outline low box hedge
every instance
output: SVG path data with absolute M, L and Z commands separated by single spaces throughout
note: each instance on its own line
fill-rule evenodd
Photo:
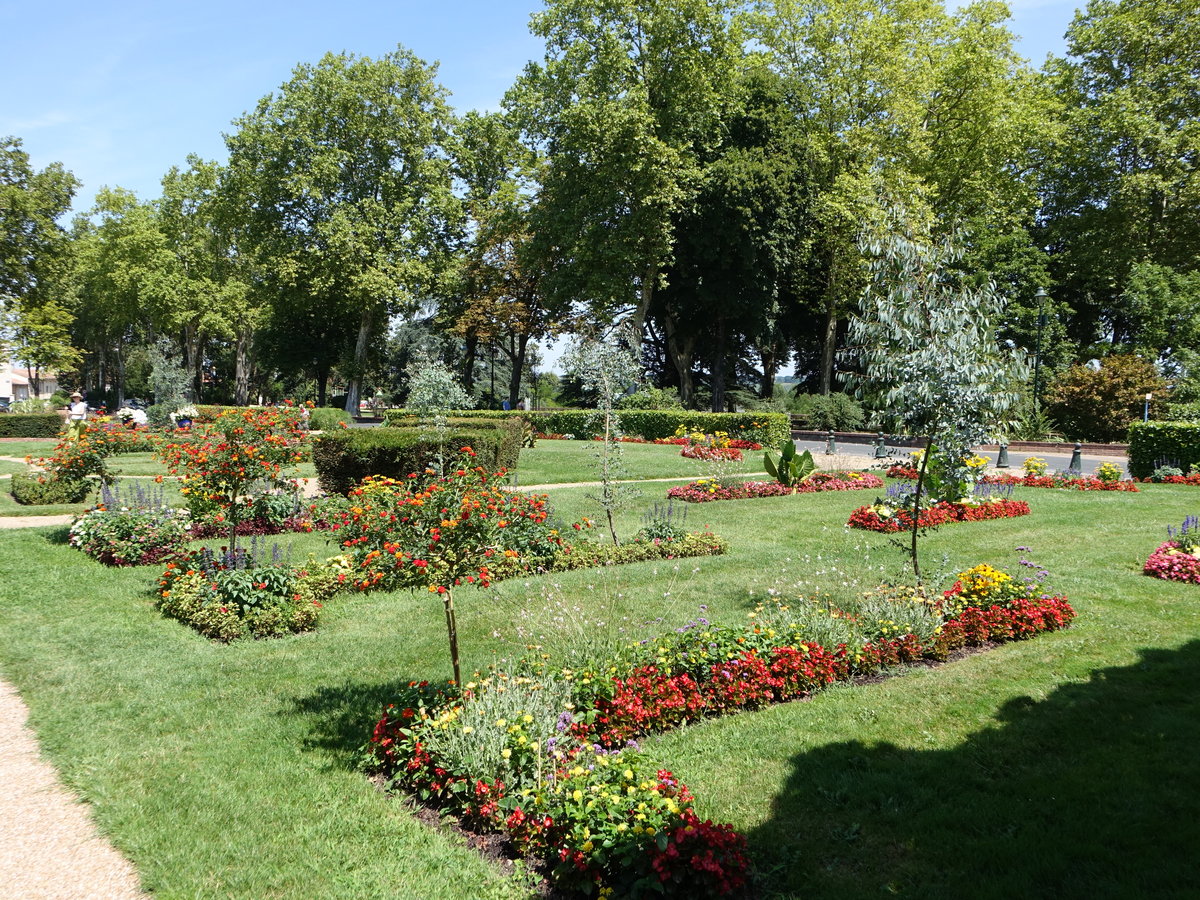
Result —
M 0 415 L 0 438 L 33 438 L 56 437 L 63 428 L 64 420 L 56 411 L 49 413 L 30 413 L 26 414 L 12 413 Z
M 13 474 L 11 481 L 11 494 L 16 502 L 23 505 L 39 505 L 72 504 L 85 501 L 95 487 L 95 482 L 86 479 L 68 480 L 56 480 L 48 478 L 39 481 L 38 476 L 23 474 Z
M 403 478 L 413 472 L 421 472 L 437 457 L 439 446 L 434 436 L 415 428 L 386 427 L 340 430 L 315 437 L 312 448 L 312 458 L 321 488 L 328 493 L 345 494 L 365 477 L 372 475 Z M 500 462 L 503 433 L 498 429 L 456 429 L 451 430 L 446 442 L 446 453 L 454 457 L 460 447 L 468 445 L 475 449 L 477 464 L 493 470 L 503 467 Z
M 491 416 L 455 413 L 445 419 L 449 428 L 456 430 L 498 432 L 501 443 L 498 459 L 498 466 L 513 471 L 517 469 L 521 447 L 533 444 L 525 440 L 527 432 L 532 439 L 532 427 L 522 413 L 493 412 Z M 389 414 L 385 421 L 385 427 L 421 430 L 428 433 L 430 429 L 427 421 L 405 412 Z
M 790 417 L 784 413 L 765 412 L 717 413 L 670 409 L 666 410 L 622 410 L 618 414 L 622 430 L 628 435 L 639 435 L 648 440 L 672 437 L 681 425 L 692 431 L 711 433 L 722 431 L 735 438 L 750 433 L 757 435 L 755 439 L 767 446 L 776 446 L 791 436 Z M 595 410 L 560 409 L 535 411 L 510 411 L 477 410 L 455 411 L 450 414 L 454 420 L 505 420 L 513 418 L 526 418 L 537 432 L 556 434 L 572 434 L 581 440 L 589 440 L 597 430 Z M 386 424 L 397 424 L 414 415 L 404 410 L 395 410 L 388 413 Z
M 1176 466 L 1186 472 L 1193 463 L 1200 463 L 1200 422 L 1153 421 L 1132 423 L 1129 429 L 1129 474 L 1136 478 L 1150 477 L 1156 467 L 1165 463 Z

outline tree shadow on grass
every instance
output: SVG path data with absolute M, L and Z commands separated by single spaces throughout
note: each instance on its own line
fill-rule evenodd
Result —
M 1064 685 L 1040 703 L 1025 696 L 1006 703 L 999 715 L 1000 725 L 977 733 L 953 749 L 923 751 L 855 742 L 828 746 L 796 756 L 787 785 L 774 802 L 771 818 L 749 835 L 763 896 L 963 898 L 1200 898 L 1200 816 L 1195 808 L 1200 797 L 1200 692 L 1200 640 L 1176 650 L 1145 649 L 1138 664 L 1096 671 L 1088 682 Z
M 47 543 L 54 545 L 65 545 L 69 543 L 70 531 L 69 526 L 62 526 L 46 529 L 43 536 Z
M 367 742 L 376 723 L 389 703 L 394 703 L 403 691 L 414 679 L 403 678 L 374 684 L 366 684 L 346 682 L 340 685 L 326 685 L 305 696 L 294 699 L 288 712 L 303 718 L 310 724 L 310 736 L 304 740 L 305 749 L 320 749 L 350 769 L 358 768 L 362 758 L 361 749 Z

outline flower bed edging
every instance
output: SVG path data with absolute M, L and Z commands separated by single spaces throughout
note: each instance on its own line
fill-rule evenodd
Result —
M 974 505 L 967 505 L 942 501 L 921 512 L 918 521 L 919 527 L 933 527 L 949 523 L 988 520 L 1028 515 L 1031 511 L 1027 502 L 1001 499 Z M 847 524 L 851 527 L 886 533 L 892 533 L 912 528 L 912 515 L 905 510 L 900 510 L 888 517 L 881 517 L 870 505 L 853 510 Z

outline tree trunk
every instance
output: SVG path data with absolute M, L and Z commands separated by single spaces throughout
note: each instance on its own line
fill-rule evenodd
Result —
M 474 386 L 474 370 L 478 346 L 478 337 L 473 334 L 466 338 L 465 347 L 465 358 L 462 376 L 462 381 L 464 389 L 469 393 L 473 392 Z
M 119 337 L 115 349 L 117 371 L 116 386 L 116 408 L 121 408 L 125 406 L 125 393 L 124 395 L 126 377 L 125 366 L 125 362 L 123 352 L 123 343 Z
M 711 374 L 712 372 L 712 404 L 711 408 L 713 412 L 723 412 L 725 408 L 726 368 L 726 330 L 724 318 L 718 317 L 716 321 L 716 329 Z
M 763 371 L 760 386 L 760 398 L 767 400 L 771 399 L 774 394 L 775 380 L 780 364 L 780 356 L 777 345 L 767 348 L 761 348 L 760 353 Z
M 252 368 L 253 330 L 247 327 L 238 331 L 236 339 L 235 356 L 235 385 L 234 400 L 236 406 L 248 406 Z
M 191 402 L 200 403 L 202 396 L 202 350 L 203 336 L 199 327 L 192 322 L 183 327 L 182 341 L 184 354 L 185 369 L 188 374 L 190 385 L 190 389 L 188 398 Z
M 663 316 L 663 328 L 666 339 L 667 351 L 673 365 L 677 372 L 679 379 L 681 404 L 686 408 L 691 406 L 694 396 L 694 385 L 692 368 L 695 339 L 680 340 L 674 317 L 670 311 L 666 311 Z
M 445 613 L 455 687 L 460 687 L 462 683 L 460 668 L 460 662 L 455 611 L 453 601 L 453 589 L 447 589 L 443 596 Z
M 361 392 L 362 374 L 365 369 L 368 346 L 370 337 L 372 317 L 371 310 L 364 309 L 356 341 L 352 372 L 348 383 L 345 410 L 352 415 L 358 415 Z
M 832 390 L 834 362 L 835 358 L 837 327 L 838 322 L 835 301 L 829 297 L 826 313 L 826 318 L 823 341 L 819 390 L 821 394 L 826 395 L 830 394 Z
M 512 408 L 516 410 L 520 392 L 521 381 L 524 368 L 529 338 L 529 334 L 519 334 L 516 339 L 516 346 L 512 358 L 512 367 L 508 395 L 509 402 Z
M 325 407 L 327 399 L 327 388 L 329 375 L 329 371 L 327 367 L 318 367 L 316 374 L 317 387 L 318 393 L 317 405 L 322 408 Z
M 658 264 L 651 264 L 647 270 L 640 287 L 638 304 L 633 313 L 630 320 L 639 341 L 643 339 L 647 315 L 652 301 L 659 272 Z

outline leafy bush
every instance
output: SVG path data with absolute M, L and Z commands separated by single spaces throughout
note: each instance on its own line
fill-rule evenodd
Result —
M 112 566 L 134 566 L 155 563 L 182 550 L 190 536 L 188 529 L 189 516 L 186 510 L 167 507 L 109 507 L 101 505 L 78 516 L 70 527 L 69 544 L 100 562 Z
M 861 429 L 865 421 L 865 415 L 861 402 L 844 393 L 832 393 L 827 395 L 817 394 L 804 394 L 797 397 L 793 405 L 794 412 L 806 421 L 807 425 L 814 430 L 827 431 L 851 431 Z
M 324 431 L 335 429 L 342 425 L 349 425 L 352 420 L 349 414 L 342 409 L 322 408 L 315 408 L 309 414 L 309 429 Z
M 483 417 L 467 412 L 443 417 L 448 454 L 453 456 L 459 445 L 452 436 L 458 430 L 478 432 L 498 432 L 500 441 L 495 467 L 513 471 L 518 467 L 520 450 L 525 446 L 533 446 L 533 428 L 523 413 L 505 414 L 501 417 Z M 385 419 L 385 427 L 415 429 L 434 440 L 440 439 L 442 433 L 429 426 L 428 422 L 411 413 L 404 412 L 398 415 L 390 412 Z
M 1128 434 L 1129 442 L 1129 473 L 1133 478 L 1148 478 L 1163 460 L 1170 460 L 1182 468 L 1200 463 L 1200 422 L 1136 422 L 1129 426 Z
M 46 505 L 79 503 L 85 501 L 95 487 L 95 483 L 87 479 L 71 480 L 57 480 L 44 476 L 20 474 L 13 474 L 11 482 L 11 492 L 15 501 L 23 505 Z
M 1053 383 L 1047 395 L 1046 411 L 1060 426 L 1069 440 L 1108 442 L 1122 441 L 1131 425 L 1143 414 L 1145 393 L 1164 394 L 1167 384 L 1157 373 L 1152 363 L 1135 355 L 1112 355 L 1102 359 L 1098 371 L 1084 365 L 1072 366 Z
M 324 433 L 313 441 L 312 456 L 321 488 L 328 493 L 346 494 L 364 479 L 373 476 L 403 479 L 410 474 L 423 472 L 445 450 L 434 437 L 415 428 L 385 426 L 380 428 L 347 430 Z M 475 450 L 477 463 L 490 470 L 503 468 L 500 462 L 504 433 L 500 429 L 474 428 L 452 428 L 447 437 L 447 446 L 452 455 L 462 446 L 469 445 Z
M 31 413 L 27 414 L 9 413 L 0 416 L 0 438 L 32 438 L 57 437 L 63 426 L 63 418 L 56 413 Z
M 337 557 L 321 562 L 311 559 L 301 567 L 288 566 L 277 559 L 263 560 L 253 544 L 250 552 L 232 551 L 217 554 L 206 548 L 169 563 L 159 581 L 159 607 L 163 613 L 188 624 L 207 637 L 226 642 L 246 637 L 265 638 L 310 630 L 316 626 L 322 606 L 345 582 L 348 570 L 344 558 Z
M 618 409 L 627 410 L 683 410 L 677 389 L 673 387 L 662 389 L 648 385 L 643 385 L 634 393 L 625 395 L 618 399 L 615 404 Z

